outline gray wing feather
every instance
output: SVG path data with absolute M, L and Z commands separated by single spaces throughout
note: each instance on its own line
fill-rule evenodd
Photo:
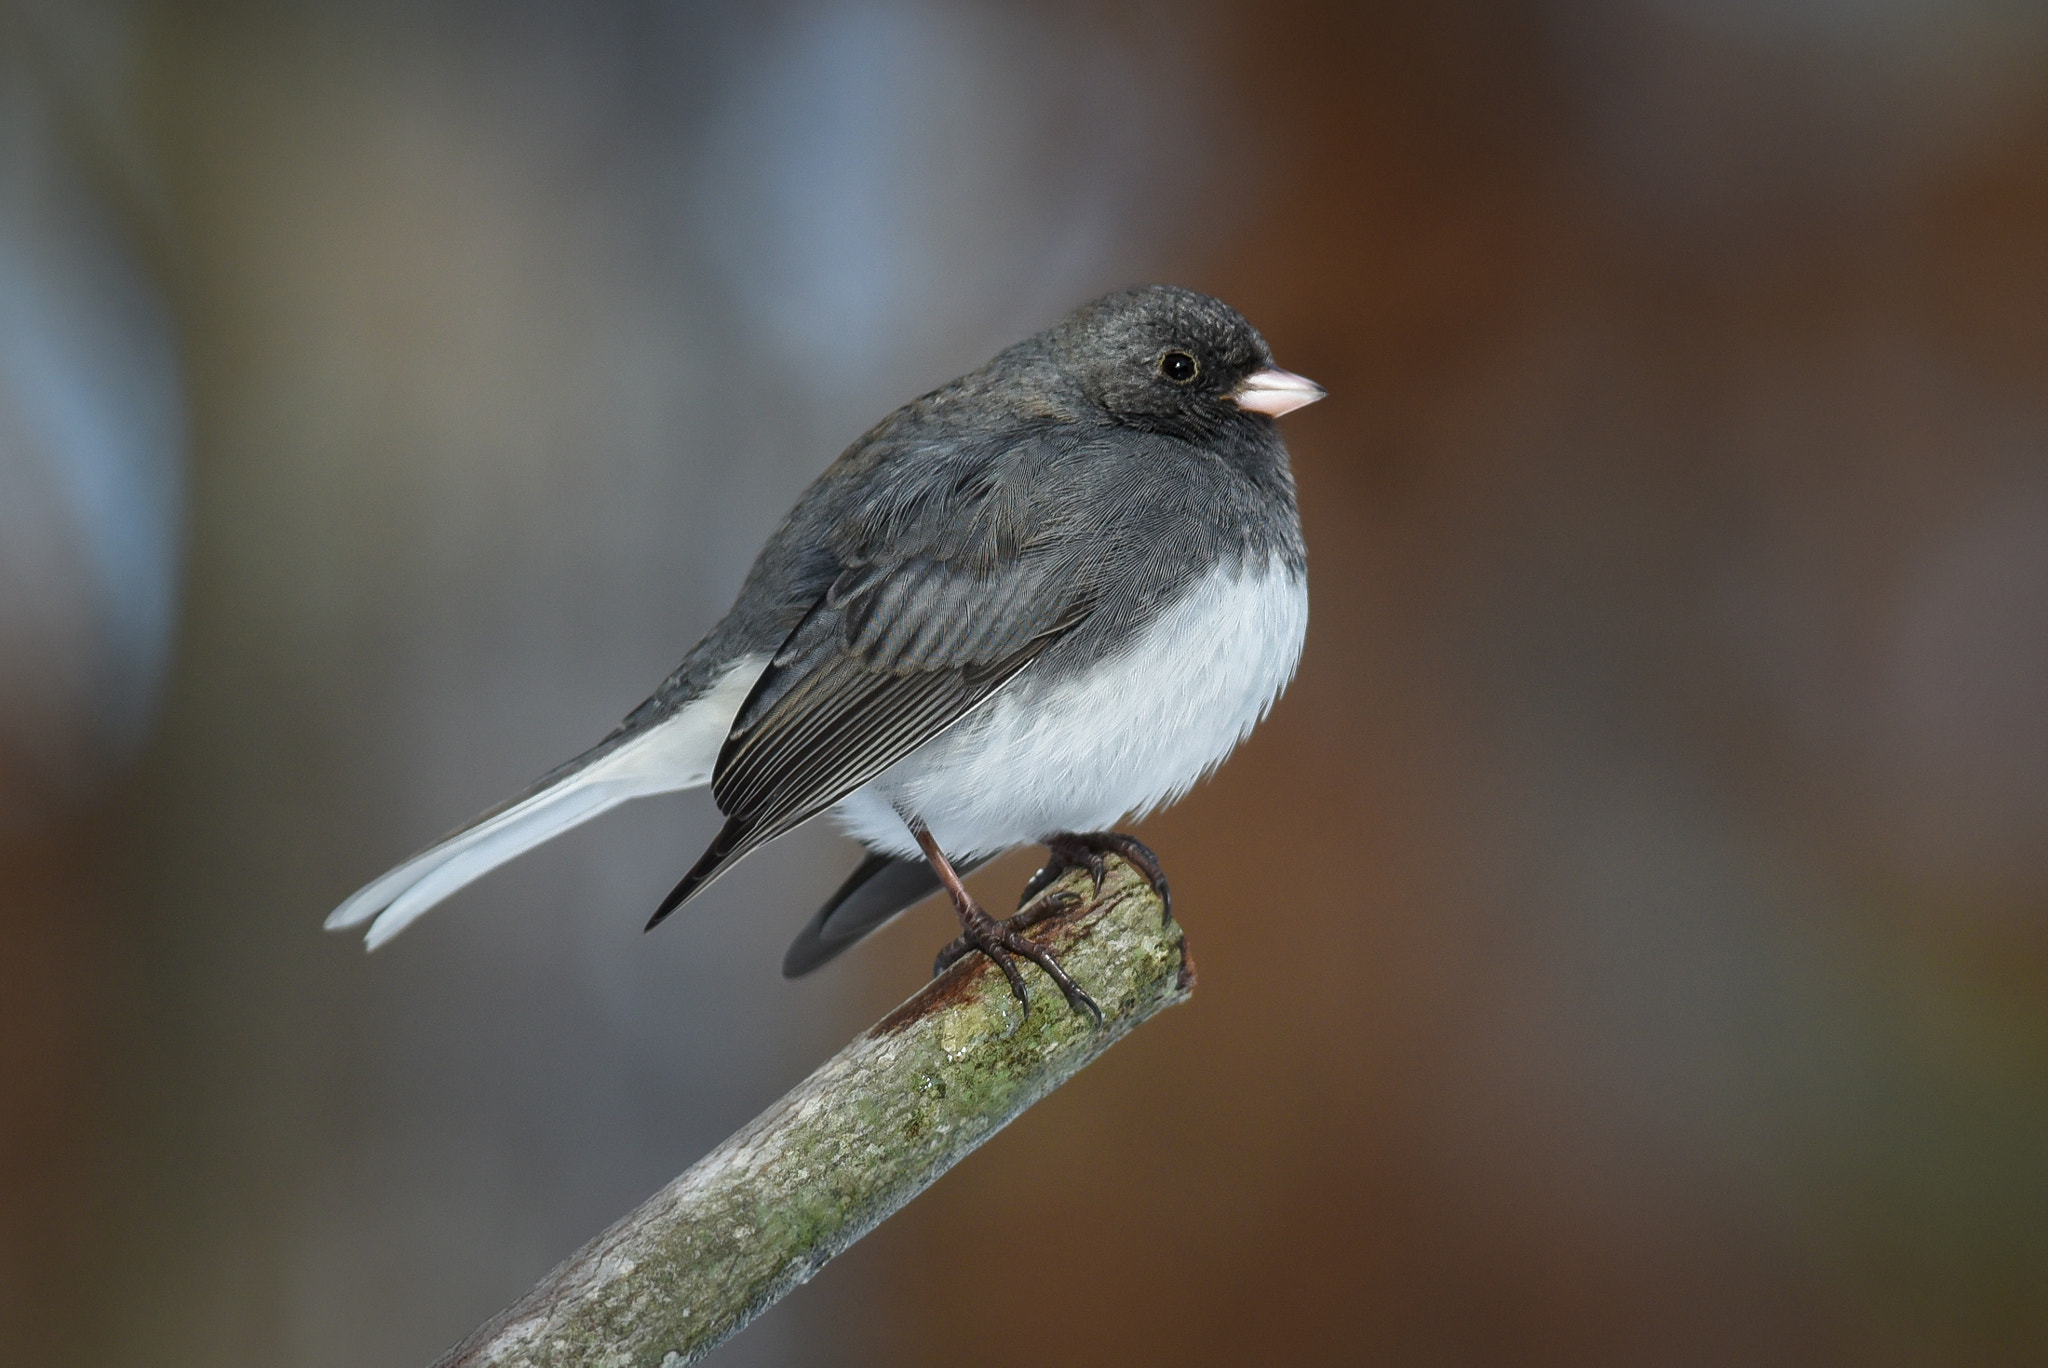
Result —
M 864 480 L 858 500 L 831 510 L 821 538 L 831 549 L 839 571 L 787 637 L 740 711 L 713 772 L 713 794 L 729 821 L 704 856 L 662 904 L 657 921 L 748 852 L 819 813 L 973 711 L 1091 613 L 1099 593 L 1098 577 L 1077 559 L 1067 525 L 1097 516 L 1071 502 L 1056 504 L 1034 495 L 1035 479 L 1062 452 L 1057 442 L 1034 432 L 999 450 L 964 453 L 955 448 L 906 448 L 861 458 L 912 462 L 903 480 Z
M 729 820 L 712 845 L 655 913 L 658 921 L 750 850 L 823 811 L 974 710 L 1041 656 L 1071 640 L 1083 654 L 1106 649 L 1159 597 L 1208 566 L 1186 527 L 1209 520 L 1215 458 L 1171 439 L 1123 433 L 1106 445 L 1100 434 L 1057 426 L 972 441 L 944 432 L 870 434 L 820 480 L 763 553 L 766 566 L 797 544 L 824 548 L 809 580 L 814 596 L 737 715 L 713 773 L 713 795 Z M 1169 463 L 1177 477 L 1162 494 L 1157 481 L 1131 478 L 1137 462 Z

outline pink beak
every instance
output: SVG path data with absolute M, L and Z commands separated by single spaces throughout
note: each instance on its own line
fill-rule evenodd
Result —
M 1272 366 L 1254 373 L 1238 384 L 1227 396 L 1241 408 L 1277 418 L 1323 398 L 1326 392 L 1322 387 L 1299 375 Z

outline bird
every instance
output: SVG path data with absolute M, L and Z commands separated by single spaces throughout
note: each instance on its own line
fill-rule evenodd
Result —
M 650 930 L 750 852 L 827 812 L 868 854 L 791 944 L 782 971 L 793 978 L 816 969 L 911 905 L 944 889 L 962 927 L 933 970 L 977 952 L 993 961 L 1028 1011 L 1020 957 L 1044 970 L 1074 1010 L 1102 1019 L 1096 1003 L 1027 931 L 1074 900 L 1049 888 L 1067 870 L 1087 868 L 1099 892 L 1109 854 L 1126 860 L 1155 887 L 1170 917 L 1170 889 L 1155 853 L 1114 826 L 1176 801 L 1219 764 L 1268 712 L 1296 671 L 1308 624 L 1306 558 L 1289 455 L 1275 420 L 1325 396 L 1320 385 L 1276 366 L 1266 340 L 1231 306 L 1188 288 L 1149 284 L 1102 295 L 952 382 L 905 404 L 854 441 L 804 492 L 766 541 L 730 610 L 638 707 L 596 745 L 350 895 L 325 921 L 330 931 L 364 926 L 372 950 L 477 877 L 629 799 L 709 785 L 724 825 L 646 924 Z M 1010 918 L 988 914 L 961 878 L 1005 851 L 1037 843 L 1049 852 Z

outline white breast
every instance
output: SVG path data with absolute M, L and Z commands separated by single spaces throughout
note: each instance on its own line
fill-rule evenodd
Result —
M 1175 800 L 1224 759 L 1268 710 L 1296 669 L 1307 622 L 1306 583 L 1277 559 L 1253 570 L 1220 569 L 1188 590 L 1121 651 L 1078 678 L 1045 682 L 1028 669 L 981 708 L 844 800 L 835 811 L 844 828 L 872 849 L 904 856 L 918 853 L 896 809 L 920 815 L 947 854 L 959 861 L 1034 842 L 1056 832 L 1101 830 Z

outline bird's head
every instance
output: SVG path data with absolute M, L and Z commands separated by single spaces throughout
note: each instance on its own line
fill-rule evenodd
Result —
M 1109 294 L 1077 309 L 1047 334 L 1048 359 L 1088 400 L 1119 423 L 1196 439 L 1267 423 L 1324 396 L 1321 386 L 1275 366 L 1265 340 L 1239 313 L 1215 298 L 1173 286 L 1140 286 Z

